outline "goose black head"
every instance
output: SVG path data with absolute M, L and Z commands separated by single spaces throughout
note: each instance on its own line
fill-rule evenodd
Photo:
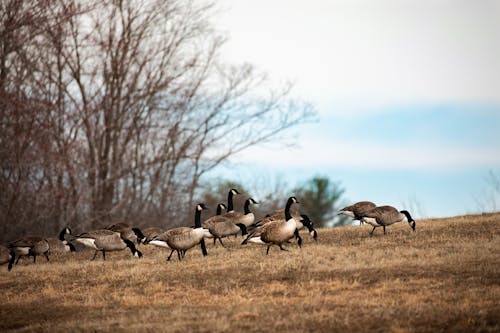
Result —
M 59 240 L 64 241 L 65 241 L 65 235 L 71 235 L 72 233 L 71 229 L 67 226 L 64 228 L 63 228 L 59 234 Z
M 410 213 L 406 210 L 403 210 L 399 212 L 403 214 L 407 217 L 408 222 L 413 230 L 414 231 L 416 231 L 416 224 L 415 220 L 411 217 Z
M 229 191 L 231 195 L 237 195 L 241 193 L 236 189 L 233 188 Z
M 199 211 L 205 210 L 209 208 L 203 203 L 198 203 L 196 207 L 196 210 Z
M 217 206 L 216 213 L 216 215 L 220 215 L 221 214 L 223 210 L 227 210 L 227 206 L 223 203 L 219 203 Z

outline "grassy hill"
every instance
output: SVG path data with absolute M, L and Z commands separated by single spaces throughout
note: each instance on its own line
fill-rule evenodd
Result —
M 316 244 L 304 231 L 304 244 L 302 250 L 291 244 L 287 253 L 273 246 L 269 256 L 265 256 L 265 247 L 257 245 L 240 246 L 241 239 L 226 239 L 227 249 L 207 243 L 210 256 L 203 258 L 198 248 L 189 251 L 184 261 L 165 262 L 168 251 L 150 246 L 139 246 L 144 255 L 142 259 L 132 258 L 128 250 L 107 255 L 107 260 L 89 261 L 94 252 L 86 251 L 52 257 L 48 264 L 43 257 L 35 265 L 29 260 L 23 260 L 9 273 L 4 265 L 0 271 L 0 332 L 31 332 L 35 331 L 58 332 L 155 332 L 159 331 L 176 332 L 262 332 L 266 331 L 285 332 L 434 332 L 441 331 L 464 332 L 500 332 L 500 214 L 479 215 L 417 221 L 417 233 L 412 232 L 407 223 L 390 226 L 385 237 L 378 228 L 373 237 L 369 237 L 370 226 L 355 226 L 319 230 L 319 240 Z

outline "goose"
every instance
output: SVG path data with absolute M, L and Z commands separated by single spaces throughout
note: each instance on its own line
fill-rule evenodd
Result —
M 353 218 L 353 220 L 359 220 L 361 225 L 363 222 L 361 219 L 362 215 L 377 206 L 373 202 L 367 201 L 361 201 L 351 205 L 343 208 L 339 211 L 338 215 L 343 215 L 348 216 Z
M 71 235 L 71 229 L 68 227 L 64 227 L 59 234 L 58 238 L 46 238 L 47 241 L 49 245 L 49 252 L 50 254 L 54 253 L 75 252 L 76 249 L 75 249 L 74 245 L 70 243 L 65 239 L 65 235 Z
M 208 229 L 213 226 L 213 224 L 216 220 L 220 220 L 220 214 L 221 216 L 223 210 L 227 210 L 227 206 L 223 203 L 218 203 L 216 211 L 216 215 L 211 217 L 207 219 L 202 222 L 202 227 L 206 229 Z M 211 233 L 206 238 L 212 238 L 214 239 L 213 243 L 215 247 L 217 238 Z
M 260 242 L 268 244 L 266 252 L 267 256 L 269 254 L 269 250 L 272 245 L 278 245 L 282 251 L 288 251 L 281 246 L 295 235 L 297 227 L 297 223 L 290 213 L 291 206 L 295 203 L 299 203 L 295 196 L 293 196 L 288 198 L 285 210 L 285 220 L 281 220 L 271 221 L 256 229 L 251 233 L 247 237 L 241 244 L 245 244 L 249 241 L 256 242 Z
M 133 228 L 128 225 L 129 224 L 123 223 L 117 223 L 104 228 L 115 232 L 118 232 L 122 238 L 122 239 L 126 239 L 135 243 L 139 243 L 145 238 L 144 235 L 139 228 Z
M 0 265 L 2 265 L 8 263 L 8 270 L 9 272 L 12 268 L 13 262 L 13 257 L 14 257 L 10 250 L 6 247 L 2 245 L 0 245 Z
M 251 226 L 254 222 L 255 220 L 255 216 L 250 210 L 250 205 L 257 204 L 259 203 L 252 198 L 248 198 L 245 202 L 244 207 L 244 213 L 234 211 L 229 211 L 229 206 L 228 208 L 228 212 L 224 214 L 220 215 L 223 217 L 227 219 L 231 222 L 236 225 L 240 224 L 244 224 L 247 227 Z
M 95 259 L 99 251 L 101 251 L 103 256 L 103 260 L 105 260 L 105 252 L 117 251 L 122 250 L 128 247 L 134 257 L 142 257 L 142 253 L 138 250 L 136 248 L 133 242 L 127 239 L 123 239 L 118 232 L 113 231 L 105 229 L 99 229 L 80 234 L 72 237 L 73 241 L 95 250 L 94 256 L 91 260 Z
M 163 228 L 155 227 L 148 227 L 141 230 L 144 236 L 144 239 L 142 240 L 144 244 L 150 244 L 150 241 L 154 239 L 157 236 L 165 231 Z
M 154 238 L 150 243 L 155 244 L 164 243 L 163 247 L 169 247 L 171 251 L 166 261 L 170 261 L 173 252 L 176 251 L 180 262 L 185 255 L 186 251 L 199 244 L 200 244 L 201 249 L 204 256 L 208 255 L 203 238 L 209 234 L 208 230 L 201 226 L 201 211 L 208 208 L 202 203 L 196 204 L 195 215 L 195 228 L 187 227 L 179 227 L 168 230 Z
M 292 217 L 296 220 L 297 224 L 297 230 L 299 231 L 304 229 L 304 227 L 308 229 L 309 233 L 314 240 L 317 241 L 317 232 L 314 227 L 312 222 L 308 216 L 304 214 L 299 214 L 297 210 L 291 210 Z M 279 209 L 268 215 L 267 214 L 267 218 L 271 218 L 271 220 L 275 219 L 275 220 L 284 218 L 284 209 Z M 299 235 L 296 235 L 297 240 L 301 242 L 301 239 Z M 264 219 L 256 225 L 262 224 L 263 220 L 265 224 L 266 219 Z
M 58 253 L 75 252 L 76 250 L 74 245 L 66 241 L 61 241 L 60 239 L 56 238 L 46 238 L 47 243 L 48 241 L 49 247 L 49 254 Z
M 225 247 L 222 241 L 222 238 L 227 236 L 236 235 L 241 231 L 242 235 L 247 235 L 247 229 L 244 223 L 240 223 L 234 224 L 231 220 L 227 218 L 222 215 L 217 215 L 205 221 L 205 228 L 207 228 L 214 239 L 214 247 L 217 239 L 218 239 L 221 245 Z
M 46 239 L 39 237 L 26 237 L 15 241 L 9 244 L 9 248 L 13 256 L 12 261 L 15 261 L 15 264 L 17 264 L 20 258 L 24 256 L 33 256 L 33 262 L 36 262 L 36 257 L 40 255 L 44 255 L 49 262 L 49 258 L 48 254 L 49 250 L 49 245 Z M 17 255 L 17 260 L 15 259 Z
M 386 233 L 386 226 L 399 222 L 406 220 L 414 232 L 416 229 L 416 223 L 407 210 L 403 210 L 399 211 L 395 208 L 391 206 L 378 206 L 367 212 L 361 217 L 362 221 L 369 224 L 373 226 L 370 236 L 372 236 L 375 228 L 382 226 L 384 231 L 384 236 Z

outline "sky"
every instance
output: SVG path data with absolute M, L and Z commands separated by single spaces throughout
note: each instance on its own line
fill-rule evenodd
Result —
M 327 176 L 345 189 L 344 199 L 347 204 L 367 199 L 380 205 L 389 204 L 399 208 L 413 209 L 416 217 L 436 217 L 466 214 L 494 208 L 483 205 L 491 189 L 487 181 L 489 171 L 500 175 L 500 1 L 424 0 L 310 0 L 306 1 L 280 0 L 219 0 L 221 11 L 216 22 L 218 28 L 228 36 L 228 41 L 222 50 L 222 58 L 229 63 L 250 63 L 267 72 L 275 82 L 294 81 L 292 96 L 312 103 L 318 114 L 318 121 L 302 125 L 292 130 L 293 144 L 279 147 L 271 145 L 254 147 L 234 157 L 226 167 L 232 171 L 236 165 L 240 179 L 279 175 L 291 183 L 300 183 L 314 176 Z

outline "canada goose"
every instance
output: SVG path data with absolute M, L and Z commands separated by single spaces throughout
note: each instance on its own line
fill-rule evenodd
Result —
M 317 241 L 317 231 L 315 230 L 312 222 L 308 216 L 304 214 L 300 215 L 298 211 L 292 209 L 291 212 L 292 217 L 296 220 L 297 224 L 297 230 L 300 231 L 305 227 L 308 229 L 309 233 L 314 240 Z M 268 215 L 267 218 L 273 220 L 284 219 L 284 209 L 279 209 Z M 262 224 L 263 220 L 265 224 L 268 219 L 265 219 L 260 221 L 257 225 Z M 297 240 L 301 243 L 301 239 L 299 235 L 296 235 Z
M 105 254 L 107 250 L 109 252 L 122 250 L 128 247 L 133 255 L 133 256 L 138 257 L 142 257 L 142 253 L 138 250 L 136 248 L 133 242 L 127 239 L 123 239 L 118 232 L 113 231 L 105 229 L 100 229 L 92 231 L 86 232 L 72 237 L 73 241 L 95 250 L 94 256 L 91 260 L 95 259 L 99 251 L 101 251 L 105 261 Z
M 202 203 L 196 204 L 195 215 L 195 228 L 187 227 L 179 227 L 168 230 L 154 238 L 150 243 L 165 243 L 164 247 L 170 248 L 171 252 L 166 261 L 170 261 L 173 252 L 176 251 L 180 262 L 184 256 L 186 251 L 199 244 L 200 244 L 201 249 L 204 256 L 208 255 L 203 238 L 208 235 L 208 230 L 201 226 L 201 211 L 208 208 Z
M 269 250 L 272 245 L 278 245 L 282 251 L 288 251 L 281 246 L 295 235 L 297 228 L 297 223 L 290 213 L 290 208 L 294 203 L 298 203 L 298 200 L 292 196 L 287 201 L 285 211 L 285 220 L 278 220 L 267 223 L 256 229 L 250 234 L 247 237 L 241 244 L 246 244 L 251 238 L 255 242 L 262 242 L 268 244 L 266 254 L 269 254 Z
M 10 250 L 6 247 L 2 245 L 0 245 L 0 265 L 2 265 L 8 263 L 8 269 L 9 271 L 12 269 L 13 261 L 13 255 Z
M 44 255 L 49 262 L 49 258 L 48 254 L 49 250 L 49 245 L 46 239 L 39 237 L 26 237 L 15 241 L 9 244 L 9 248 L 14 256 L 12 260 L 17 264 L 20 258 L 24 256 L 33 256 L 33 261 L 36 262 L 36 257 L 39 255 Z M 16 257 L 17 255 L 17 261 Z
M 409 212 L 405 210 L 399 211 L 395 208 L 391 206 L 380 206 L 376 207 L 369 211 L 364 213 L 364 214 L 361 218 L 364 222 L 369 224 L 374 227 L 370 233 L 371 237 L 376 227 L 382 226 L 385 234 L 386 234 L 386 226 L 399 222 L 406 220 L 415 232 L 416 227 L 416 223 L 411 216 Z
M 351 205 L 343 208 L 339 211 L 338 215 L 343 215 L 348 216 L 353 218 L 353 220 L 359 220 L 361 225 L 363 222 L 361 219 L 365 213 L 372 209 L 376 207 L 376 206 L 377 205 L 372 202 L 368 201 L 361 201 Z
M 216 211 L 216 215 L 211 217 L 207 219 L 202 222 L 202 227 L 206 229 L 210 229 L 210 227 L 212 227 L 216 220 L 221 221 L 221 218 L 222 211 L 227 209 L 226 205 L 222 203 L 218 203 Z M 213 238 L 213 242 L 214 246 L 215 246 L 217 238 L 211 233 L 206 238 Z M 224 221 L 227 219 L 222 219 Z
M 227 236 L 236 235 L 241 231 L 242 235 L 247 235 L 247 230 L 246 226 L 242 223 L 234 224 L 231 220 L 227 218 L 222 215 L 217 215 L 213 217 L 208 221 L 205 221 L 205 228 L 207 228 L 214 239 L 214 246 L 217 239 L 219 240 L 220 244 L 224 247 L 222 240 L 222 238 Z
M 49 252 L 50 254 L 55 253 L 74 252 L 76 250 L 73 244 L 69 243 L 65 238 L 65 235 L 71 235 L 71 229 L 68 227 L 64 227 L 59 234 L 58 238 L 46 238 L 47 241 L 49 245 Z
M 49 247 L 49 254 L 58 253 L 73 252 L 76 250 L 73 244 L 70 243 L 66 241 L 61 241 L 60 239 L 56 238 L 46 238 L 47 243 L 48 241 Z
M 105 229 L 120 233 L 120 235 L 122 239 L 126 239 L 133 242 L 138 243 L 138 244 L 145 238 L 144 235 L 139 228 L 133 228 L 128 225 L 129 224 L 123 223 L 116 223 L 105 228 Z
M 254 222 L 255 220 L 255 216 L 250 210 L 250 205 L 257 204 L 259 204 L 253 198 L 249 198 L 245 201 L 244 208 L 244 213 L 233 211 L 229 211 L 229 207 L 227 213 L 220 215 L 223 217 L 227 219 L 231 222 L 236 225 L 240 224 L 244 224 L 247 227 L 251 226 Z
M 144 244 L 150 244 L 150 241 L 154 239 L 157 236 L 165 231 L 163 228 L 155 227 L 148 227 L 141 230 L 144 236 L 144 239 L 142 240 Z

